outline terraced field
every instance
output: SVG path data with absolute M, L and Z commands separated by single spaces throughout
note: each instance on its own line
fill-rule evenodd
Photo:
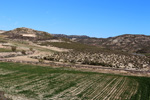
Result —
M 1 62 L 0 65 L 0 91 L 4 91 L 6 97 L 16 100 L 70 100 L 132 100 L 150 100 L 150 78 L 138 77 L 121 76 L 117 75 L 103 74 L 91 72 L 85 72 L 79 71 L 69 68 L 59 68 L 45 67 L 29 65 L 18 64 Z

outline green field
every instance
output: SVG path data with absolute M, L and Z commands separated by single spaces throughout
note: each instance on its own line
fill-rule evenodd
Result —
M 102 74 L 94 72 L 85 72 L 79 71 L 69 68 L 61 68 L 43 67 L 39 66 L 29 65 L 14 63 L 7 63 L 1 62 L 0 65 L 0 91 L 4 91 L 6 94 L 6 96 L 14 99 L 17 98 L 23 98 L 23 100 L 31 100 L 29 99 L 36 100 L 109 100 L 150 100 L 150 78 L 140 77 L 133 77 L 117 75 L 107 74 Z

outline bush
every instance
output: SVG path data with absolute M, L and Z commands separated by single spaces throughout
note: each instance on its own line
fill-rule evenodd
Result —
M 33 48 L 29 48 L 30 51 L 33 51 Z
M 39 58 L 38 60 L 40 63 L 44 63 L 44 59 L 43 58 Z
M 26 51 L 24 50 L 23 50 L 20 52 L 24 55 L 26 55 Z
M 17 47 L 15 46 L 11 46 L 11 50 L 14 52 L 16 52 Z

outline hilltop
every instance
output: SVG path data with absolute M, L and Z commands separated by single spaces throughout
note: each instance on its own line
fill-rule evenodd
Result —
M 53 36 L 47 32 L 35 30 L 29 28 L 21 27 L 22 28 L 17 28 L 13 30 L 7 31 L 3 33 L 2 34 L 7 36 L 8 38 L 13 39 L 21 39 L 36 40 L 47 40 L 52 38 Z

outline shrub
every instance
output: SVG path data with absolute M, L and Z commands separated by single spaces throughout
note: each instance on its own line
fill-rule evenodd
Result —
M 43 58 L 39 58 L 38 60 L 40 63 L 44 63 L 44 59 Z
M 30 51 L 33 51 L 33 48 L 29 48 Z
M 24 55 L 26 55 L 26 51 L 24 50 L 23 50 L 20 52 Z
M 14 52 L 16 52 L 17 47 L 15 46 L 11 46 L 11 50 Z

